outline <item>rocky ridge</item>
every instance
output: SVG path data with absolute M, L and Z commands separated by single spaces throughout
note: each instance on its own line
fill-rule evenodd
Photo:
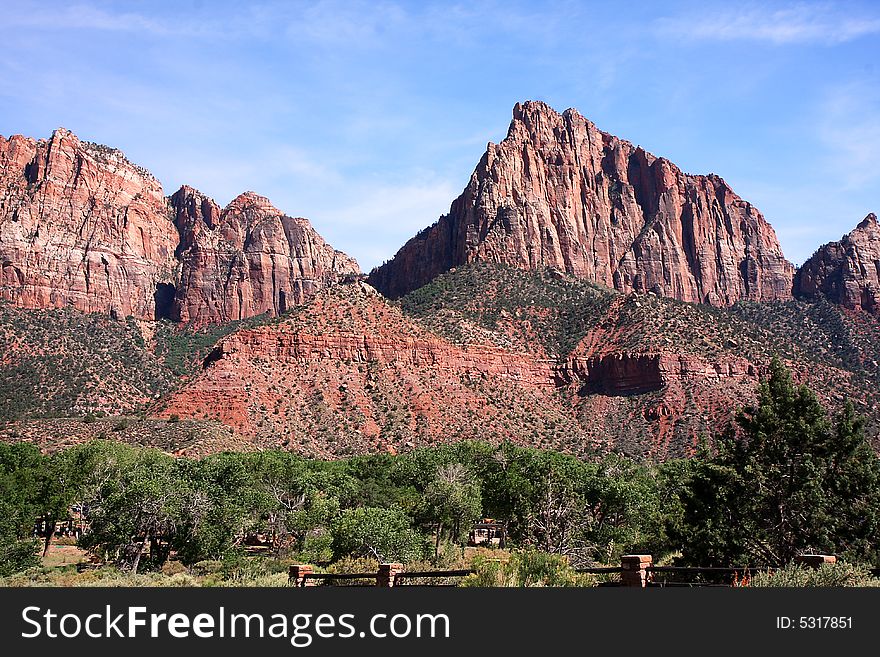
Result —
M 183 268 L 169 317 L 198 326 L 213 323 L 222 323 L 265 314 L 276 316 L 297 305 L 319 290 L 360 273 L 357 261 L 334 249 L 321 238 L 306 219 L 286 216 L 263 197 L 251 192 L 241 194 L 222 210 L 211 200 L 192 188 L 184 187 L 169 198 L 181 238 L 177 253 Z
M 0 138 L 0 260 L 2 264 L 0 298 L 28 308 L 46 308 L 70 306 L 83 311 L 153 319 L 157 286 L 173 282 L 177 233 L 167 214 L 167 207 L 160 183 L 144 170 L 130 163 L 120 151 L 84 142 L 67 130 L 57 129 L 51 139 L 37 141 L 19 136 Z
M 508 440 L 530 445 L 537 427 L 554 427 L 548 443 L 580 453 L 615 443 L 601 418 L 578 419 L 586 398 L 629 398 L 657 392 L 661 401 L 642 413 L 655 419 L 675 413 L 671 404 L 662 405 L 668 390 L 714 386 L 724 379 L 736 395 L 749 395 L 759 371 L 746 360 L 728 356 L 710 361 L 697 354 L 658 352 L 624 353 L 616 345 L 579 349 L 563 359 L 536 352 L 517 352 L 488 343 L 455 344 L 424 329 L 364 283 L 325 290 L 281 320 L 237 332 L 221 340 L 205 360 L 203 371 L 161 405 L 160 417 L 176 416 L 217 421 L 235 428 L 237 434 L 259 446 L 283 437 L 284 444 L 316 454 L 383 449 L 398 450 L 417 444 L 480 436 L 493 441 Z M 683 453 L 696 441 L 695 433 L 672 447 L 671 453 Z M 361 442 L 350 443 L 352 434 Z
M 306 219 L 289 217 L 252 192 L 243 193 L 222 210 L 212 200 L 186 186 L 167 199 L 160 184 L 149 172 L 127 160 L 121 151 L 78 139 L 73 133 L 60 127 L 49 140 L 35 140 L 17 135 L 0 139 L 0 298 L 25 308 L 72 307 L 79 310 L 147 320 L 170 318 L 198 326 L 228 322 L 266 313 L 276 315 L 322 288 L 360 271 L 357 262 L 326 244 Z
M 871 213 L 851 232 L 839 241 L 825 244 L 799 268 L 795 280 L 795 291 L 800 296 L 809 297 L 824 296 L 833 302 L 853 310 L 862 310 L 876 314 L 880 313 L 880 224 L 875 214 Z
M 507 137 L 499 144 L 490 143 L 463 193 L 451 205 L 450 212 L 405 244 L 392 260 L 372 271 L 368 281 L 389 297 L 400 297 L 453 267 L 475 261 L 500 263 L 526 269 L 548 267 L 625 292 L 650 291 L 682 301 L 729 305 L 739 300 L 767 301 L 790 298 L 794 268 L 784 257 L 774 231 L 756 208 L 736 195 L 721 177 L 685 174 L 672 163 L 601 130 L 572 108 L 560 114 L 540 101 L 515 105 Z

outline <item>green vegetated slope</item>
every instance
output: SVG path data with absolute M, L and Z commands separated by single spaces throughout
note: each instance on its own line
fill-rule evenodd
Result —
M 71 309 L 25 310 L 2 303 L 0 312 L 0 420 L 34 417 L 54 417 L 103 412 L 113 414 L 134 412 L 175 385 L 176 377 L 147 347 L 142 334 L 135 320 L 117 321 L 105 315 L 82 313 Z
M 433 331 L 455 343 L 490 343 L 517 351 L 531 352 L 540 347 L 549 355 L 564 355 L 571 351 L 591 327 L 601 320 L 618 294 L 612 290 L 583 281 L 567 278 L 553 271 L 525 271 L 502 265 L 475 263 L 454 269 L 401 299 L 399 303 L 404 313 L 418 320 Z
M 551 271 L 532 272 L 482 262 L 456 268 L 398 301 L 403 311 L 446 338 L 459 343 L 489 342 L 512 349 L 528 351 L 530 345 L 540 345 L 549 355 L 565 359 L 585 338 L 593 340 L 593 350 L 598 353 L 672 353 L 699 356 L 711 361 L 727 356 L 743 357 L 762 367 L 776 355 L 789 362 L 798 377 L 811 383 L 823 397 L 836 403 L 850 397 L 859 412 L 868 418 L 870 435 L 876 435 L 880 412 L 880 318 L 865 313 L 847 311 L 824 300 L 763 303 L 743 302 L 727 308 L 690 304 L 648 294 L 625 295 Z M 658 402 L 654 393 L 614 402 L 627 406 L 625 417 L 636 418 L 635 430 L 643 431 L 638 411 Z M 693 416 L 699 414 L 698 399 L 708 391 L 687 390 Z M 686 422 L 682 433 L 694 432 L 695 424 Z M 632 433 L 628 418 L 619 430 Z
M 146 323 L 129 318 L 120 321 L 99 313 L 86 314 L 69 308 L 41 310 L 22 309 L 0 302 L 0 421 L 22 419 L 135 414 L 144 410 L 157 399 L 171 391 L 200 366 L 201 361 L 217 340 L 243 325 L 252 325 L 264 321 L 263 317 L 195 331 L 166 322 Z

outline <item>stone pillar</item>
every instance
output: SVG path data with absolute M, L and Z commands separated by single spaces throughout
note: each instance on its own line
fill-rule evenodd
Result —
M 397 575 L 404 570 L 403 564 L 395 562 L 390 563 L 383 563 L 379 565 L 376 582 L 378 587 L 395 587 Z
M 315 586 L 315 580 L 305 578 L 305 575 L 313 572 L 313 566 L 302 564 L 294 564 L 289 567 L 289 578 L 288 585 L 297 587 L 310 586 Z
M 810 554 L 802 554 L 794 557 L 794 563 L 804 566 L 815 568 L 818 568 L 825 563 L 832 564 L 836 563 L 836 556 L 832 555 Z
M 621 585 L 624 586 L 645 588 L 648 580 L 648 574 L 647 569 L 653 565 L 653 560 L 652 555 L 625 555 L 621 557 Z

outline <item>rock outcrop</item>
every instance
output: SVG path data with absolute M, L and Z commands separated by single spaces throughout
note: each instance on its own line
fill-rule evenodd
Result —
M 500 144 L 490 144 L 462 194 L 453 202 L 449 213 L 405 244 L 392 260 L 372 272 L 368 281 L 387 296 L 398 297 L 425 284 L 447 269 L 473 261 L 501 263 L 527 269 L 549 267 L 623 291 L 650 291 L 684 301 L 728 305 L 740 300 L 774 300 L 790 298 L 794 268 L 784 257 L 774 231 L 755 208 L 735 194 L 719 176 L 686 175 L 673 164 L 602 131 L 571 108 L 561 115 L 540 101 L 516 105 L 507 136 Z
M 144 170 L 129 162 L 120 151 L 82 141 L 66 129 L 57 129 L 50 140 L 35 140 L 19 136 L 0 138 L 0 260 L 2 264 L 0 298 L 26 308 L 72 307 L 87 312 L 99 312 L 149 319 L 155 318 L 155 296 L 160 285 L 173 283 L 177 232 L 167 215 L 167 206 L 160 183 Z
M 306 219 L 287 216 L 271 205 L 267 199 L 251 192 L 240 195 L 221 211 L 213 201 L 189 187 L 183 187 L 170 198 L 180 236 L 178 255 L 183 266 L 170 317 L 196 325 L 227 322 L 268 313 L 277 316 L 321 289 L 360 272 L 357 262 L 326 243 Z
M 636 432 L 664 437 L 661 453 L 666 454 L 674 435 L 690 432 L 688 403 L 697 409 L 705 397 L 728 411 L 749 394 L 757 380 L 757 369 L 745 359 L 727 355 L 712 360 L 693 354 L 664 352 L 624 353 L 606 341 L 601 349 L 590 342 L 570 357 L 557 360 L 537 352 L 513 351 L 489 344 L 453 344 L 406 317 L 369 286 L 359 282 L 322 291 L 282 321 L 237 331 L 221 340 L 205 360 L 202 372 L 163 402 L 157 415 L 219 421 L 236 429 L 236 434 L 256 445 L 284 445 L 318 455 L 413 447 L 441 440 L 475 438 L 533 443 L 536 427 L 543 427 L 558 445 L 566 444 L 577 452 L 614 441 L 616 414 L 607 415 L 608 408 L 625 410 Z M 694 426 L 705 432 L 710 428 L 707 420 L 699 419 Z M 696 405 L 687 401 L 690 392 L 700 390 Z M 682 454 L 686 448 L 679 439 L 671 451 Z M 703 391 L 720 388 L 714 397 Z
M 148 172 L 128 161 L 119 150 L 83 141 L 65 129 L 57 129 L 50 140 L 38 141 L 17 135 L 6 139 L 0 136 L 0 298 L 25 308 L 73 307 L 79 310 L 147 320 L 169 318 L 200 326 L 270 313 L 277 315 L 317 291 L 359 271 L 356 261 L 329 246 L 305 219 L 286 216 L 252 191 L 241 195 L 221 211 L 215 202 L 187 186 L 168 199 L 164 196 L 161 184 Z
M 806 297 L 825 296 L 831 301 L 850 309 L 866 311 L 880 315 L 880 224 L 874 213 L 867 216 L 855 229 L 839 241 L 823 245 L 798 271 L 795 280 L 795 294 Z

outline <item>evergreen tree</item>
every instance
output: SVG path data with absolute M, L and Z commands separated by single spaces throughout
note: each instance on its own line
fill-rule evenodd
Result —
M 714 454 L 697 458 L 687 472 L 687 481 L 682 495 L 683 521 L 675 530 L 682 545 L 685 561 L 702 564 L 784 564 L 801 552 L 812 551 L 845 555 L 854 559 L 872 559 L 876 550 L 880 520 L 880 462 L 863 435 L 862 424 L 848 403 L 832 422 L 817 396 L 805 386 L 794 384 L 789 371 L 775 359 L 767 379 L 760 384 L 757 403 L 738 412 L 735 423 L 716 439 Z

